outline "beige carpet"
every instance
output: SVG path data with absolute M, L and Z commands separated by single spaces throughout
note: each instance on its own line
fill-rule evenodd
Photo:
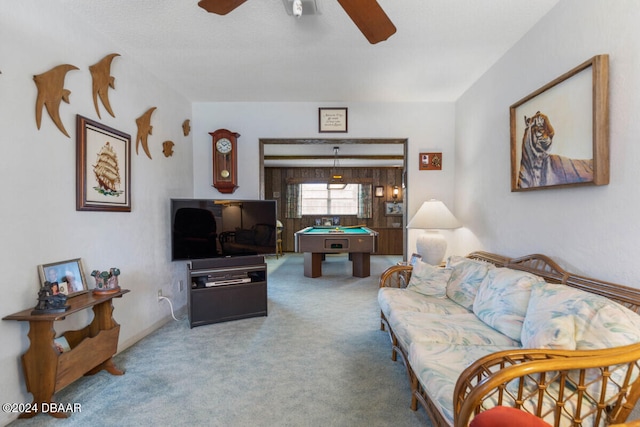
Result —
M 411 411 L 409 385 L 402 362 L 392 362 L 388 335 L 379 330 L 379 313 L 376 298 L 379 275 L 384 269 L 398 261 L 400 257 L 372 256 L 370 278 L 351 277 L 351 264 L 345 255 L 330 255 L 323 264 L 323 276 L 315 279 L 304 278 L 302 258 L 299 254 L 287 254 L 280 259 L 268 258 L 268 316 L 203 326 L 190 329 L 186 320 L 173 321 L 117 356 L 114 362 L 127 371 L 123 377 L 115 377 L 103 372 L 91 377 L 85 377 L 58 393 L 56 400 L 61 403 L 81 403 L 82 411 L 65 420 L 58 420 L 42 414 L 31 420 L 16 420 L 14 426 L 182 426 L 430 426 L 424 410 Z

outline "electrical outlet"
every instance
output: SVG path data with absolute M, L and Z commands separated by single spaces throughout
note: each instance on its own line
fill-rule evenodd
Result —
M 163 296 L 162 291 L 162 289 L 158 289 L 158 301 L 160 301 L 162 296 Z
M 180 293 L 181 292 L 183 291 L 183 282 L 181 279 L 178 283 L 178 287 Z

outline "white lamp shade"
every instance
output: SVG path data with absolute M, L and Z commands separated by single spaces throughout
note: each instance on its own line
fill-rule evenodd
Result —
M 446 252 L 447 244 L 445 237 L 436 230 L 441 229 L 453 229 L 461 227 L 460 223 L 441 201 L 431 199 L 423 204 L 411 220 L 407 226 L 408 229 L 424 229 L 426 231 L 418 236 L 416 243 L 416 249 L 424 261 L 432 265 L 439 265 L 444 258 Z
M 461 227 L 461 224 L 444 204 L 443 202 L 432 199 L 424 202 L 418 211 L 410 221 L 406 228 L 411 229 L 453 229 Z

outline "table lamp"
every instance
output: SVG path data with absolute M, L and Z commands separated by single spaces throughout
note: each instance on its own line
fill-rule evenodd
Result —
M 444 236 L 437 231 L 440 229 L 453 229 L 461 227 L 460 223 L 453 215 L 443 202 L 433 199 L 424 202 L 407 226 L 408 229 L 423 229 L 426 231 L 417 237 L 416 245 L 417 253 L 421 255 L 423 261 L 433 265 L 438 265 L 443 261 L 447 246 L 447 242 Z

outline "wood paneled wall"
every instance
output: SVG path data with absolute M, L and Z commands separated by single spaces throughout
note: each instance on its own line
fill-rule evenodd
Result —
M 392 190 L 394 185 L 399 185 L 401 194 L 397 201 L 402 201 L 404 195 L 401 188 L 402 180 L 402 168 L 341 168 L 340 171 L 347 182 L 358 183 L 370 183 L 373 187 L 384 186 L 385 193 L 384 197 L 373 197 L 372 218 L 364 219 L 353 216 L 340 216 L 340 225 L 364 225 L 379 232 L 379 249 L 378 254 L 402 254 L 403 248 L 404 225 L 403 216 L 385 216 L 385 202 L 393 201 Z M 282 236 L 284 252 L 294 252 L 294 232 L 309 226 L 315 225 L 316 216 L 304 216 L 300 218 L 285 218 L 286 194 L 286 187 L 288 182 L 327 182 L 333 168 L 291 168 L 265 167 L 265 199 L 277 199 L 278 217 L 284 226 Z

